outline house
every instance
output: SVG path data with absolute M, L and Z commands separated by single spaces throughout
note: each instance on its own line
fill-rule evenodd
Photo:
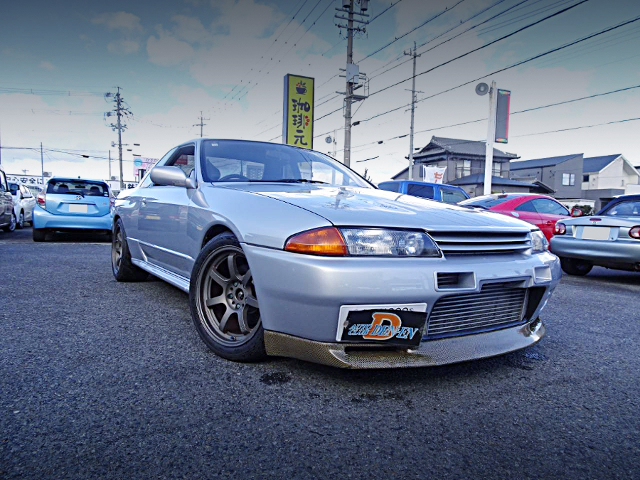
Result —
M 515 180 L 533 182 L 541 182 L 555 191 L 554 196 L 559 199 L 581 199 L 582 197 L 583 153 L 575 154 L 511 162 L 510 171 L 510 178 Z
M 583 198 L 595 200 L 595 209 L 598 210 L 614 197 L 619 195 L 640 193 L 640 172 L 621 153 L 612 155 L 584 158 L 582 182 L 581 186 Z
M 446 167 L 445 177 L 442 182 L 460 186 L 472 196 L 483 194 L 486 147 L 486 143 L 482 141 L 474 141 L 433 136 L 427 145 L 414 155 L 414 162 L 413 179 L 424 180 L 424 173 L 423 166 Z M 522 191 L 527 192 L 544 190 L 546 194 L 550 189 L 529 183 L 510 180 L 509 173 L 510 161 L 519 158 L 516 154 L 509 153 L 493 148 L 493 164 L 492 191 L 501 192 L 506 189 L 510 191 Z M 394 180 L 408 179 L 408 167 L 393 176 Z

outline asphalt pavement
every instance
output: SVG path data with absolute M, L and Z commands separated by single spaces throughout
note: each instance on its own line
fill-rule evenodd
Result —
M 103 236 L 57 235 L 46 243 L 33 243 L 30 229 L 0 234 L 0 479 L 137 479 L 188 478 L 330 479 L 361 478 L 629 479 L 640 478 L 640 386 L 638 371 L 640 308 L 640 274 L 595 268 L 586 278 L 564 277 L 544 312 L 548 336 L 532 348 L 491 359 L 443 367 L 401 370 L 345 371 L 289 359 L 273 359 L 257 364 L 237 364 L 217 357 L 204 346 L 193 327 L 186 294 L 157 279 L 138 283 L 116 283 L 110 270 L 110 245 Z

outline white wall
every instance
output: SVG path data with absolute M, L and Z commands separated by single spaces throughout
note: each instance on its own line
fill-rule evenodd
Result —
M 622 156 L 612 162 L 600 172 L 589 175 L 589 182 L 583 182 L 582 186 L 583 190 L 606 189 L 615 189 L 626 188 L 627 184 L 636 185 L 639 183 L 640 174 L 627 163 Z

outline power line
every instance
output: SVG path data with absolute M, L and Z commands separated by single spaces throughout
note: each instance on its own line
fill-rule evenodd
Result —
M 635 18 L 604 29 L 598 32 L 586 36 L 546 51 L 524 60 L 515 63 L 458 85 L 420 99 L 416 102 L 418 103 L 449 92 L 491 76 L 530 62 L 587 40 L 609 32 L 640 20 L 640 16 Z M 360 121 L 362 123 L 410 106 L 410 104 L 406 104 L 386 111 Z
M 636 121 L 640 120 L 640 116 L 635 118 L 632 118 L 601 123 L 589 125 L 559 129 L 542 132 L 518 135 L 514 135 L 513 137 L 523 137 L 540 135 L 554 133 L 563 132 L 582 129 L 590 128 L 607 125 Z
M 590 0 L 580 0 L 579 2 L 547 16 L 539 20 L 529 24 L 501 37 L 481 46 L 471 50 L 439 64 L 427 70 L 417 74 L 415 76 L 421 76 L 453 62 L 508 38 L 550 19 L 562 14 L 580 5 L 589 1 Z M 413 77 L 408 78 L 385 87 L 370 94 L 370 96 L 380 93 L 393 87 L 412 79 Z
M 396 37 L 385 45 L 379 48 L 361 59 L 355 63 L 359 63 L 368 58 L 376 54 L 385 49 L 394 43 L 400 40 L 410 34 L 423 27 L 432 21 L 438 18 L 449 11 L 453 9 L 457 6 L 464 2 L 466 0 L 459 0 L 451 7 L 445 8 L 445 9 L 434 15 L 416 27 L 398 37 Z

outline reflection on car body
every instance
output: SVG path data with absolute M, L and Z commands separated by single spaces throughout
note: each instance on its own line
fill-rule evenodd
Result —
M 195 327 L 206 345 L 219 355 L 232 360 L 253 361 L 268 355 L 288 356 L 347 368 L 374 368 L 437 365 L 497 355 L 532 345 L 541 339 L 546 329 L 538 318 L 560 277 L 560 266 L 539 229 L 520 220 L 379 190 L 336 161 L 318 152 L 285 145 L 234 140 L 196 139 L 171 149 L 135 188 L 121 193 L 116 201 L 113 229 L 112 268 L 118 281 L 142 281 L 150 273 L 187 292 Z

